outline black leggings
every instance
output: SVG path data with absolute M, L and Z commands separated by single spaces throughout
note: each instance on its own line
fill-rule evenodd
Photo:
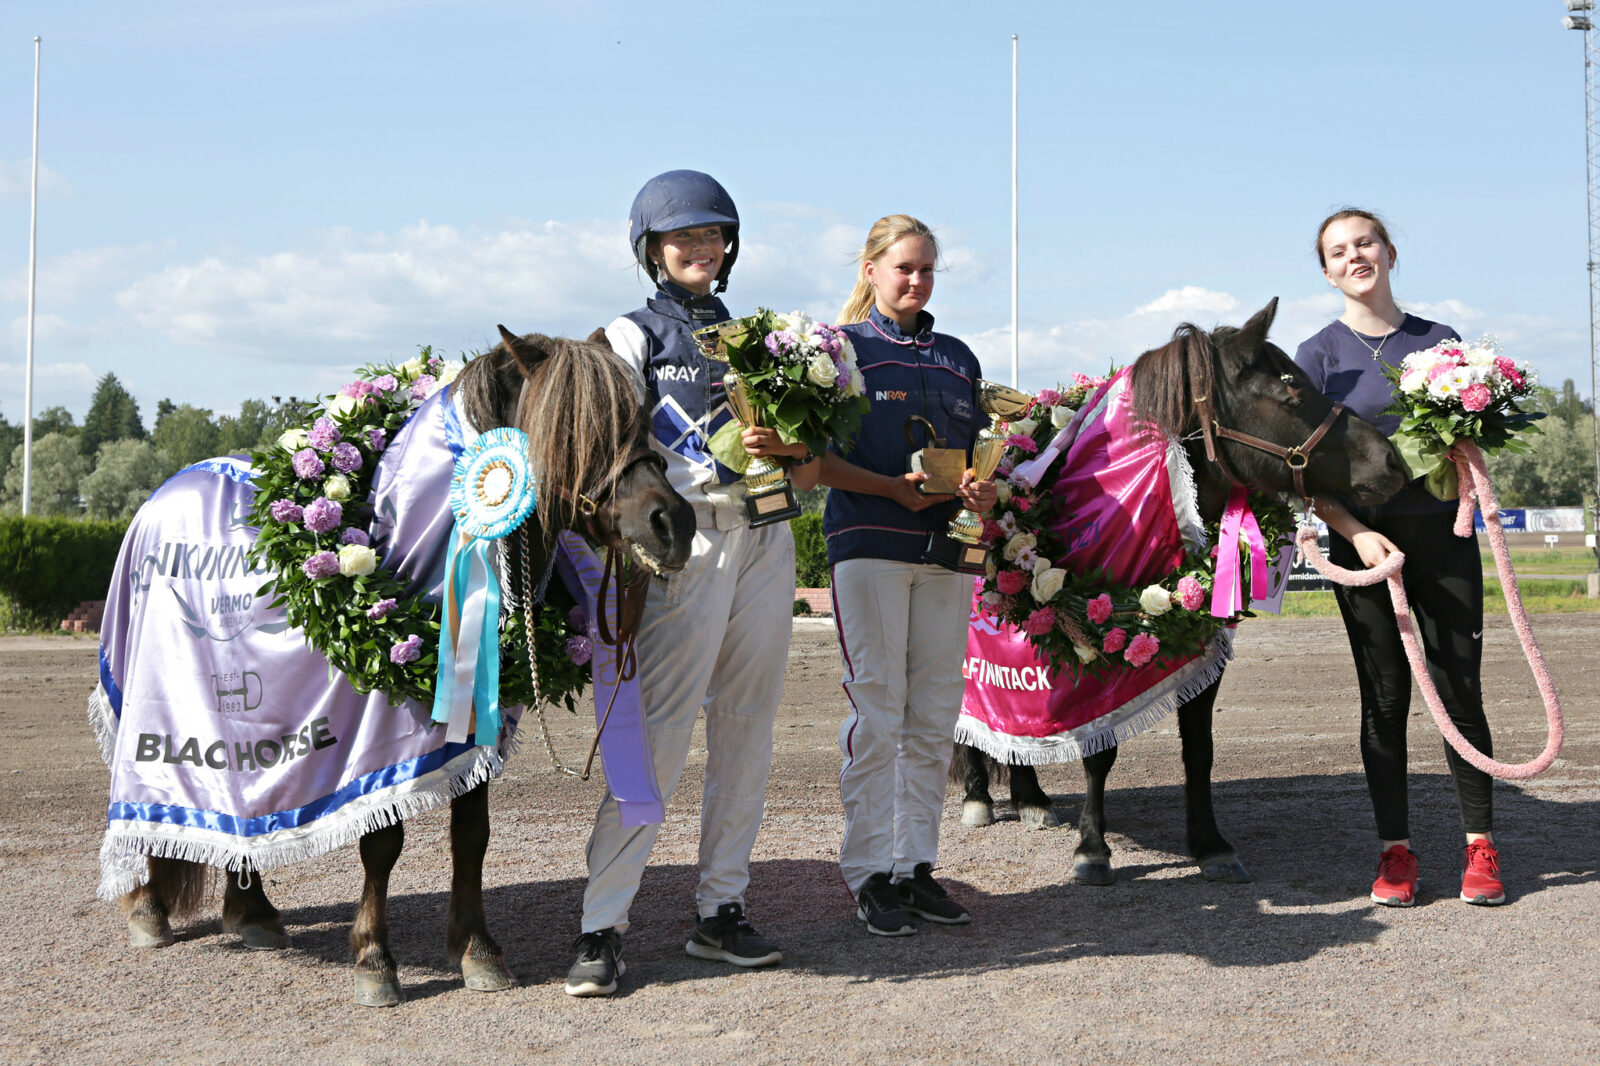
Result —
M 1492 742 L 1482 703 L 1480 678 L 1483 620 L 1483 580 L 1476 537 L 1458 538 L 1453 532 L 1455 511 L 1380 516 L 1367 525 L 1388 537 L 1407 557 L 1401 575 L 1432 678 L 1452 722 L 1476 749 L 1492 757 Z M 1381 840 L 1409 839 L 1406 730 L 1413 680 L 1397 625 L 1387 581 L 1364 588 L 1335 586 L 1357 671 L 1361 702 L 1361 754 Z M 1446 743 L 1444 752 L 1455 784 L 1463 828 L 1468 833 L 1489 833 L 1492 827 L 1491 777 L 1469 764 Z M 1352 570 L 1365 567 L 1352 545 L 1337 534 L 1330 534 L 1330 561 Z

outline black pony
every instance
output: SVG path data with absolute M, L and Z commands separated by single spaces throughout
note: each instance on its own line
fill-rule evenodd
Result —
M 1380 503 L 1401 489 L 1407 477 L 1388 440 L 1370 425 L 1327 400 L 1292 361 L 1266 339 L 1277 308 L 1276 298 L 1239 329 L 1222 327 L 1209 334 L 1188 323 L 1178 327 L 1168 345 L 1144 353 L 1132 367 L 1131 387 L 1138 416 L 1161 432 L 1183 442 L 1194 472 L 1199 514 L 1205 522 L 1219 519 L 1232 486 L 1309 496 L 1327 493 L 1361 506 Z M 1213 755 L 1211 718 L 1221 677 L 1177 711 L 1185 778 L 1185 811 L 1188 850 L 1207 880 L 1243 882 L 1252 879 L 1215 823 L 1210 784 Z M 1118 751 L 1114 745 L 1082 759 L 1087 782 L 1072 875 L 1078 883 L 1102 885 L 1115 881 L 1105 835 L 1104 788 Z M 951 772 L 965 782 L 962 824 L 979 827 L 993 822 L 988 758 L 976 749 L 958 744 Z M 1007 766 L 1013 802 L 1024 825 L 1042 828 L 1056 825 L 1049 797 L 1039 786 L 1033 765 Z
M 586 343 L 534 335 L 518 338 L 501 326 L 502 344 L 466 365 L 456 385 L 468 418 L 480 431 L 511 424 L 528 433 L 530 460 L 540 482 L 538 509 L 512 538 L 512 579 L 525 588 L 525 574 L 544 574 L 557 531 L 576 528 L 598 543 L 638 555 L 653 570 L 678 570 L 688 561 L 694 529 L 693 510 L 667 483 L 662 460 L 647 447 L 648 420 L 642 414 L 632 371 L 607 347 L 601 330 Z M 453 868 L 447 927 L 448 954 L 461 968 L 467 987 L 488 992 L 507 989 L 513 984 L 500 947 L 489 933 L 483 910 L 482 869 L 489 836 L 487 781 L 452 799 L 450 829 Z M 388 880 L 404 843 L 403 823 L 397 820 L 360 837 L 359 848 L 365 878 L 350 938 L 355 967 L 355 999 L 362 1005 L 393 1006 L 402 1000 L 395 961 L 390 952 L 386 912 Z M 207 866 L 178 859 L 150 856 L 148 881 L 122 898 L 133 945 L 159 947 L 174 943 L 168 916 L 197 906 L 204 892 Z M 253 948 L 282 948 L 288 943 L 279 913 L 266 896 L 259 875 L 227 876 L 223 902 L 223 926 Z

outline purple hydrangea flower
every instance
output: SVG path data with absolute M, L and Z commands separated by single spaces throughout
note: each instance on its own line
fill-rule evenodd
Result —
M 374 452 L 381 452 L 386 448 L 387 442 L 387 438 L 386 431 L 381 428 L 368 429 L 368 438 L 370 446 Z
M 335 444 L 341 440 L 341 435 L 335 423 L 330 418 L 322 417 L 317 419 L 307 435 L 311 446 L 319 451 L 326 452 L 333 448 Z
M 297 523 L 301 521 L 303 514 L 303 508 L 298 504 L 292 501 L 284 499 L 275 500 L 270 506 L 269 511 L 272 518 L 276 521 L 284 523 Z
M 423 374 L 416 379 L 411 387 L 410 396 L 416 400 L 422 400 L 427 398 L 436 381 L 435 376 L 428 374 Z
M 303 518 L 306 528 L 315 533 L 326 533 L 338 527 L 342 518 L 342 508 L 340 504 L 325 497 L 320 497 L 305 507 Z
M 397 601 L 392 598 L 383 598 L 366 611 L 368 619 L 380 620 L 397 607 Z
M 402 641 L 395 643 L 390 649 L 390 659 L 392 663 L 403 664 L 415 661 L 420 658 L 422 640 L 420 636 L 413 634 Z
M 370 546 L 370 539 L 366 531 L 355 527 L 351 527 L 344 530 L 341 536 L 341 543 L 348 545 L 352 544 L 364 546 Z
M 571 627 L 581 633 L 588 633 L 588 621 L 585 609 L 582 605 L 575 605 L 569 612 L 568 618 Z
M 349 383 L 340 390 L 340 395 L 356 398 L 360 398 L 370 395 L 376 390 L 373 384 L 362 380 L 358 380 Z
M 321 476 L 325 469 L 325 464 L 311 448 L 305 448 L 295 453 L 292 459 L 292 465 L 295 472 L 300 478 L 308 480 Z
M 580 666 L 587 664 L 591 660 L 593 653 L 593 645 L 587 636 L 573 636 L 566 641 L 564 647 L 565 653 L 574 664 Z
M 372 387 L 378 392 L 385 393 L 392 392 L 397 386 L 397 380 L 392 374 L 386 374 L 374 379 L 371 383 Z
M 335 575 L 339 573 L 339 564 L 336 554 L 330 551 L 323 551 L 311 555 L 302 565 L 302 569 L 306 576 L 314 581 Z
M 359 451 L 354 445 L 341 441 L 333 446 L 331 454 L 332 465 L 340 472 L 349 473 L 359 469 L 362 465 L 363 461 Z

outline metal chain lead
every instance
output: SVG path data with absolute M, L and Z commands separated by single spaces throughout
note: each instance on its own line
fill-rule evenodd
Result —
M 587 776 L 566 766 L 557 755 L 545 716 L 545 704 L 540 695 L 535 638 L 536 621 L 530 562 L 530 536 L 526 522 L 520 530 L 522 536 L 520 565 L 523 590 L 523 608 L 528 659 L 532 683 L 534 708 L 542 739 L 554 770 L 583 780 Z

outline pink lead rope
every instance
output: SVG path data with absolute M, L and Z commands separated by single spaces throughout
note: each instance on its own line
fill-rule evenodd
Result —
M 1460 502 L 1454 533 L 1463 537 L 1473 536 L 1472 514 L 1475 504 L 1482 512 L 1512 622 L 1544 702 L 1548 726 L 1547 743 L 1542 754 L 1523 764 L 1505 764 L 1482 754 L 1467 741 L 1451 721 L 1426 667 L 1426 662 L 1412 622 L 1408 601 L 1399 574 L 1405 556 L 1396 551 L 1377 568 L 1352 571 L 1328 563 L 1319 550 L 1316 528 L 1307 525 L 1298 531 L 1297 544 L 1320 573 L 1342 585 L 1364 587 L 1387 579 L 1398 626 L 1411 667 L 1436 724 L 1446 740 L 1467 762 L 1493 777 L 1517 780 L 1528 779 L 1548 769 L 1558 754 L 1564 740 L 1564 722 L 1558 696 L 1523 606 L 1498 514 L 1498 506 L 1479 448 L 1470 441 L 1458 441 L 1452 454 L 1459 472 Z

